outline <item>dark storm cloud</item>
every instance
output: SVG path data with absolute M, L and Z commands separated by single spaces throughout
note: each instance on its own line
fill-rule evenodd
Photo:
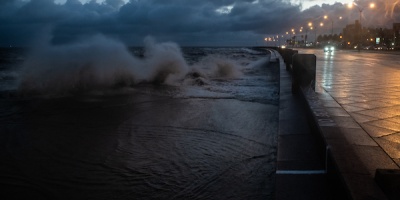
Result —
M 283 33 L 300 24 L 305 24 L 307 20 L 326 14 L 342 14 L 348 19 L 355 19 L 357 13 L 350 15 L 342 4 L 316 6 L 304 11 L 300 11 L 300 6 L 291 4 L 280 0 L 206 0 L 198 1 L 176 0 L 131 0 L 127 3 L 122 0 L 108 0 L 98 3 L 94 0 L 84 4 L 77 0 L 67 0 L 65 4 L 57 4 L 50 0 L 2 0 L 0 4 L 0 46 L 17 45 L 27 45 L 43 29 L 52 29 L 53 42 L 62 43 L 84 38 L 96 34 L 101 33 L 111 37 L 117 38 L 130 45 L 141 45 L 144 37 L 151 34 L 160 40 L 172 40 L 184 45 L 249 45 L 262 44 L 265 35 Z
M 300 15 L 299 7 L 281 3 L 280 1 L 262 1 L 264 2 L 259 2 L 257 6 L 253 4 L 245 3 L 240 3 L 236 4 L 229 16 L 230 17 L 231 27 L 235 30 L 242 30 L 240 31 L 252 30 L 260 34 L 264 33 L 269 34 L 273 34 L 277 32 L 276 30 L 279 30 L 294 24 L 290 23 Z
M 332 5 L 322 4 L 322 6 L 315 6 L 303 11 L 301 17 L 306 21 L 310 21 L 319 23 L 321 22 L 325 23 L 323 28 L 319 27 L 319 29 L 325 30 L 325 31 L 330 33 L 332 20 L 333 22 L 335 32 L 339 32 L 348 24 L 354 24 L 355 20 L 359 20 L 360 16 L 359 9 L 356 7 L 349 9 L 347 6 L 340 3 L 336 3 Z M 392 28 L 393 22 L 400 22 L 400 17 L 399 12 L 395 12 L 392 16 L 385 15 L 386 10 L 385 3 L 387 3 L 391 0 L 383 0 L 373 1 L 368 0 L 364 1 L 358 1 L 361 9 L 362 9 L 361 15 L 361 19 L 363 27 L 378 28 Z M 370 1 L 375 3 L 375 8 L 371 9 L 370 10 L 369 6 Z M 324 14 L 328 16 L 329 20 L 324 20 L 323 18 Z M 389 4 L 398 8 L 394 3 L 389 3 Z

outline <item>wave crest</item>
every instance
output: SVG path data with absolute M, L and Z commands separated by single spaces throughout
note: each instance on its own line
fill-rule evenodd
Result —
M 24 63 L 20 76 L 19 91 L 31 91 L 51 93 L 56 93 L 74 91 L 82 91 L 120 86 L 127 86 L 136 84 L 142 82 L 154 82 L 169 83 L 179 78 L 183 78 L 189 69 L 178 46 L 173 43 L 157 43 L 151 38 L 145 38 L 145 58 L 143 59 L 133 56 L 125 46 L 120 42 L 105 37 L 100 34 L 83 42 L 64 45 L 53 45 L 47 42 L 40 46 L 33 48 L 32 52 Z
M 156 43 L 152 37 L 146 37 L 144 41 L 144 52 L 142 57 L 135 56 L 129 51 L 125 45 L 120 42 L 101 35 L 97 35 L 84 41 L 72 44 L 54 45 L 48 41 L 42 42 L 40 46 L 34 47 L 24 63 L 20 73 L 18 90 L 22 92 L 34 92 L 46 94 L 78 92 L 84 92 L 94 90 L 99 90 L 133 86 L 134 85 L 142 82 L 172 85 L 185 85 L 189 83 L 200 85 L 208 84 L 208 78 L 239 78 L 242 74 L 242 67 L 233 60 L 212 55 L 204 58 L 199 62 L 191 66 L 188 65 L 179 46 L 173 42 Z M 196 76 L 189 75 L 194 73 Z

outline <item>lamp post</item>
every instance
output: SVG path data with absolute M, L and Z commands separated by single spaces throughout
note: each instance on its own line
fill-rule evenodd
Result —
M 307 33 L 308 29 L 312 30 L 312 22 L 309 22 L 308 25 L 309 28 L 306 28 L 306 33 L 305 40 L 307 46 L 307 41 L 308 37 Z
M 286 35 L 289 35 L 289 39 L 290 38 L 288 46 L 291 45 L 293 46 L 293 39 L 292 41 L 293 37 L 292 39 L 292 33 L 295 33 L 293 32 L 294 30 L 293 28 L 292 31 L 288 31 L 287 30 Z
M 364 6 L 363 6 L 356 2 L 351 2 L 353 3 L 348 4 L 348 6 L 350 9 L 354 6 L 358 9 L 359 13 L 359 19 L 360 29 L 358 45 L 357 47 L 360 52 L 361 47 L 362 35 L 363 30 L 362 27 L 362 21 L 361 23 L 362 17 L 362 13 L 364 9 Z M 374 3 L 370 3 L 369 6 L 372 10 L 375 6 L 375 4 Z
M 334 20 L 333 22 L 333 17 L 328 17 L 326 14 L 324 17 L 325 20 L 330 20 L 331 24 L 331 38 L 333 38 L 333 24 Z M 343 18 L 340 16 L 339 15 L 338 20 L 341 20 Z
M 302 46 L 302 40 L 301 40 L 303 37 L 302 33 L 303 31 L 303 27 L 300 27 L 299 32 L 300 35 L 298 35 L 302 38 L 300 39 L 298 39 L 298 43 L 300 43 L 297 45 Z
M 317 33 L 317 26 L 315 26 L 315 47 L 317 44 L 317 35 L 316 37 Z M 321 27 L 325 25 L 321 22 L 319 25 Z
M 288 46 L 290 45 L 290 40 L 288 45 L 287 43 L 287 47 Z M 286 32 L 286 35 L 290 34 L 288 33 L 290 32 Z M 285 41 L 287 42 L 287 40 Z
M 322 22 L 320 22 L 318 26 L 318 24 L 313 24 L 313 22 L 309 22 L 308 25 L 308 26 L 310 30 L 314 30 L 315 37 L 314 38 L 314 47 L 318 46 L 317 45 L 317 27 L 320 26 L 320 27 L 324 26 L 324 23 Z
M 333 21 L 330 17 L 329 19 L 327 15 L 325 15 L 324 18 L 326 20 L 330 20 L 331 22 L 331 35 L 333 35 Z
M 291 30 L 291 38 L 292 46 L 294 47 L 296 43 L 295 29 L 293 27 Z M 292 40 L 294 37 L 294 41 Z

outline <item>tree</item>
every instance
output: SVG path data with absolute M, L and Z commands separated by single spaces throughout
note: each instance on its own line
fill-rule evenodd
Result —
M 323 40 L 323 36 L 319 35 L 317 38 L 318 43 L 319 42 L 322 42 Z

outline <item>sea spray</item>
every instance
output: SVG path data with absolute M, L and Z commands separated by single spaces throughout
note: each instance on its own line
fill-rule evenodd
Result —
M 147 75 L 146 80 L 150 82 L 160 82 L 164 83 L 173 84 L 182 79 L 189 71 L 189 67 L 186 62 L 180 49 L 177 44 L 170 42 L 161 43 L 157 44 L 152 37 L 146 37 L 144 41 L 145 43 L 145 50 L 144 54 L 146 69 L 149 70 Z
M 45 43 L 38 47 L 34 47 L 31 53 L 25 62 L 21 73 L 19 89 L 22 91 L 33 91 L 45 93 L 59 93 L 73 91 L 82 91 L 110 87 L 120 84 L 128 85 L 137 83 L 144 79 L 144 75 L 140 69 L 142 61 L 132 56 L 123 44 L 105 37 L 101 35 L 97 35 L 83 42 L 61 45 L 53 45 L 49 43 Z
M 74 91 L 83 91 L 100 89 L 113 87 L 128 86 L 143 82 L 153 82 L 171 84 L 175 81 L 184 77 L 189 70 L 178 45 L 171 43 L 157 43 L 150 37 L 145 38 L 145 51 L 143 59 L 133 56 L 122 43 L 100 35 L 98 35 L 78 43 L 59 45 L 52 45 L 49 41 L 34 48 L 24 64 L 21 74 L 19 88 L 22 91 L 33 91 L 45 93 L 60 93 Z
M 238 63 L 231 59 L 215 55 L 209 55 L 193 66 L 194 70 L 198 71 L 203 77 L 206 76 L 210 78 L 236 78 L 241 77 L 242 73 L 241 71 L 244 67 L 238 64 Z
M 233 60 L 215 55 L 210 55 L 205 57 L 200 61 L 189 66 L 185 60 L 182 52 L 180 48 L 177 44 L 170 42 L 158 43 L 151 37 L 146 37 L 144 41 L 144 51 L 143 56 L 139 57 L 133 55 L 123 43 L 106 37 L 102 35 L 96 35 L 85 40 L 69 44 L 55 45 L 51 44 L 49 39 L 37 43 L 31 51 L 23 65 L 19 78 L 19 92 L 32 92 L 42 94 L 61 94 L 105 90 L 126 87 L 130 87 L 140 83 L 152 83 L 172 85 L 184 85 L 193 84 L 200 85 L 208 83 L 208 80 L 213 78 L 222 79 L 239 78 L 242 74 L 242 67 Z

